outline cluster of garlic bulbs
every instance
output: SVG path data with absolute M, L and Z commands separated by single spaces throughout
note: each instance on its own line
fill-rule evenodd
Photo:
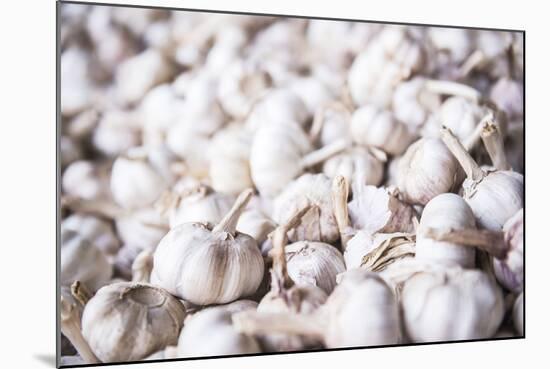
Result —
M 61 32 L 61 320 L 63 363 L 94 363 L 228 355 L 488 338 L 505 328 L 523 336 L 523 74 L 521 33 L 206 13 L 74 4 L 61 4 Z

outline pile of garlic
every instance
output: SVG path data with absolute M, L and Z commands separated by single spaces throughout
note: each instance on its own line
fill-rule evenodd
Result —
M 505 32 L 217 14 L 62 3 L 61 12 L 61 296 L 62 361 L 66 363 L 90 363 L 245 354 L 265 352 L 491 338 L 504 334 L 523 335 L 523 129 L 523 35 Z

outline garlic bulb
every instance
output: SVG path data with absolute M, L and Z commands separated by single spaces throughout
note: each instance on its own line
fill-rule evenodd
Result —
M 490 97 L 501 110 L 505 111 L 509 119 L 514 119 L 523 116 L 523 85 L 518 82 L 507 77 L 502 77 L 491 88 Z
M 392 100 L 392 107 L 393 113 L 396 119 L 406 124 L 410 131 L 414 133 L 420 133 L 421 128 L 428 120 L 431 115 L 437 111 L 441 104 L 441 97 L 425 88 L 426 83 L 426 79 L 422 77 L 414 77 L 413 79 L 400 83 L 395 89 Z
M 427 228 L 440 229 L 446 230 L 451 229 L 455 230 L 460 229 L 476 229 L 474 213 L 465 200 L 456 194 L 446 193 L 437 196 L 427 203 L 422 214 L 417 232 L 416 245 L 416 258 L 422 260 L 433 262 L 449 262 L 456 263 L 465 268 L 473 268 L 475 265 L 475 250 L 470 247 L 464 246 L 458 243 L 439 241 L 433 239 L 425 235 Z
M 293 80 L 289 87 L 296 95 L 302 99 L 308 111 L 309 115 L 313 116 L 318 106 L 322 106 L 332 100 L 334 97 L 332 93 L 324 83 L 312 76 L 300 77 Z
M 463 197 L 470 206 L 476 219 L 477 224 L 481 227 L 491 230 L 500 230 L 506 221 L 520 209 L 523 207 L 523 176 L 517 173 L 510 171 L 484 171 L 479 167 L 453 134 L 449 129 L 444 127 L 442 130 L 442 138 L 445 143 L 463 168 L 467 177 L 463 184 L 464 193 Z
M 87 239 L 72 230 L 65 229 L 61 235 L 61 244 L 60 285 L 70 285 L 76 280 L 81 281 L 90 291 L 95 291 L 108 282 L 111 278 L 113 270 L 106 257 L 100 250 Z
M 88 77 L 88 71 L 90 68 L 87 52 L 79 47 L 69 47 L 61 54 L 60 63 L 61 75 L 63 75 L 60 88 L 61 94 L 60 99 L 61 111 L 64 116 L 71 116 L 79 113 L 83 111 L 91 105 L 93 101 L 93 86 Z
M 489 276 L 478 270 L 448 269 L 440 272 L 423 272 L 415 274 L 405 283 L 402 293 L 402 304 L 405 327 L 409 338 L 414 342 L 427 342 L 489 338 L 495 334 L 504 316 L 504 304 L 501 290 Z
M 257 242 L 260 245 L 267 240 L 268 236 L 276 227 L 276 223 L 259 209 L 246 209 L 242 214 L 237 223 L 237 229 L 239 232 L 247 234 L 253 237 Z
M 323 174 L 305 174 L 300 177 L 289 184 L 284 190 L 274 201 L 274 206 L 272 216 L 273 220 L 278 224 L 284 224 L 291 218 L 296 211 L 303 208 L 308 205 L 315 205 L 302 220 L 300 224 L 291 231 L 288 238 L 292 241 L 304 240 L 331 243 L 339 240 L 339 232 L 333 212 L 333 204 L 331 196 L 331 180 Z
M 62 221 L 61 225 L 62 233 L 64 229 L 71 230 L 80 234 L 84 238 L 88 240 L 106 254 L 111 255 L 116 254 L 120 247 L 120 243 L 110 223 L 100 218 L 90 215 L 74 213 Z
M 342 281 L 327 300 L 327 302 L 313 313 L 308 315 L 289 313 L 242 312 L 233 316 L 234 323 L 240 331 L 252 334 L 272 334 L 276 333 L 299 334 L 312 338 L 321 339 L 327 348 L 386 345 L 399 343 L 401 339 L 399 309 L 393 293 L 389 286 L 376 274 L 359 270 L 344 273 Z
M 398 155 L 402 153 L 412 141 L 414 137 L 408 130 L 407 126 L 396 120 L 390 111 L 380 109 L 373 105 L 365 105 L 355 111 L 352 116 L 350 129 L 354 141 L 360 145 L 371 146 L 378 148 L 391 155 Z
M 168 231 L 169 229 L 168 221 L 156 210 L 152 208 L 145 208 L 130 212 L 126 212 L 115 218 L 115 222 L 117 233 L 120 238 L 126 246 L 129 246 L 140 250 L 149 249 L 153 250 Z
M 399 167 L 397 173 L 397 180 L 398 186 L 406 201 L 412 204 L 426 205 L 432 199 L 438 195 L 449 192 L 462 180 L 461 170 L 459 164 L 451 152 L 440 139 L 434 138 L 422 138 L 410 146 L 399 161 Z
M 285 253 L 287 260 L 287 267 L 290 278 L 298 285 L 311 285 L 319 287 L 329 295 L 336 285 L 336 275 L 344 272 L 346 268 L 342 254 L 332 245 L 320 242 L 301 241 L 285 246 Z
M 242 193 L 236 201 L 233 207 L 215 228 L 201 223 L 185 223 L 171 229 L 158 245 L 154 255 L 154 266 L 152 276 L 152 282 L 165 288 L 172 294 L 198 305 L 204 305 L 216 303 L 226 303 L 254 293 L 260 284 L 263 277 L 264 263 L 256 241 L 252 237 L 235 231 L 238 218 L 244 209 L 252 194 L 251 189 Z
M 368 149 L 359 146 L 355 146 L 340 153 L 326 160 L 323 166 L 323 172 L 329 177 L 333 178 L 339 175 L 345 177 L 348 183 L 352 183 L 357 182 L 369 185 L 378 186 L 382 181 L 384 174 L 384 161 L 370 153 Z
M 451 63 L 457 65 L 465 60 L 469 56 L 472 51 L 472 44 L 473 38 L 472 31 L 465 29 L 460 29 L 441 27 L 429 27 L 427 34 L 429 40 L 440 55 L 448 58 Z
M 524 222 L 523 209 L 521 209 L 504 224 L 503 228 L 505 241 L 509 246 L 505 259 L 493 258 L 494 273 L 500 283 L 510 290 L 516 292 L 523 291 L 524 285 L 524 266 L 523 262 L 524 256 Z
M 200 185 L 196 187 L 180 194 L 175 194 L 175 202 L 171 207 L 169 218 L 170 228 L 173 228 L 181 224 L 191 222 L 208 222 L 214 224 L 220 222 L 224 215 L 230 210 L 234 200 L 233 196 L 220 193 L 214 191 L 209 187 L 205 185 Z
M 149 151 L 143 147 L 137 147 L 130 150 L 125 154 L 119 157 L 115 160 L 111 174 L 111 191 L 116 202 L 127 209 L 135 209 L 147 206 L 151 204 L 160 197 L 161 193 L 165 190 L 173 179 L 170 172 L 169 167 L 171 158 L 167 151 L 160 149 L 162 152 Z
M 208 136 L 200 131 L 189 121 L 182 121 L 173 125 L 168 131 L 166 143 L 167 147 L 180 158 L 184 160 L 186 168 L 189 174 L 199 179 L 205 178 L 208 174 L 208 153 L 211 143 Z
M 103 362 L 115 362 L 140 360 L 168 345 L 174 345 L 177 341 L 186 314 L 185 309 L 179 301 L 164 290 L 148 284 L 127 282 L 121 282 L 108 285 L 99 290 L 89 301 L 86 305 L 82 316 L 82 334 L 88 342 L 94 354 Z
M 183 357 L 196 357 L 230 355 L 256 353 L 261 352 L 260 347 L 253 337 L 240 333 L 232 326 L 231 313 L 221 308 L 216 307 L 201 311 L 186 320 L 185 324 L 178 341 L 178 356 Z
M 523 291 L 522 293 L 518 295 L 514 304 L 513 311 L 513 318 L 514 326 L 517 332 L 522 336 L 524 335 L 524 298 Z
M 348 83 L 351 95 L 356 105 L 371 103 L 381 108 L 389 107 L 394 88 L 401 81 L 406 79 L 414 73 L 422 68 L 424 56 L 421 46 L 412 36 L 405 26 L 387 26 L 375 36 L 365 49 L 355 59 L 349 71 L 348 78 Z
M 100 166 L 90 161 L 82 160 L 77 160 L 67 166 L 62 175 L 62 188 L 65 194 L 88 200 L 92 200 L 104 198 L 109 195 L 108 180 L 104 166 Z
M 231 125 L 215 134 L 212 139 L 210 155 L 209 176 L 212 182 L 212 187 L 217 191 L 224 193 L 237 194 L 249 187 L 253 186 L 250 170 L 249 160 L 252 137 L 238 125 Z
M 141 142 L 141 130 L 143 122 L 140 114 L 135 111 L 129 111 L 114 109 L 108 109 L 103 111 L 92 136 L 92 142 L 95 148 L 107 156 L 113 158 L 124 153 L 132 147 L 139 145 Z

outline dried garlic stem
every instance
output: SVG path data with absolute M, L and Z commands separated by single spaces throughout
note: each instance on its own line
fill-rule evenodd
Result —
M 484 53 L 480 50 L 475 50 L 463 63 L 459 68 L 459 76 L 462 78 L 466 77 L 468 74 L 480 65 L 486 60 Z
M 453 229 L 444 229 L 426 228 L 423 233 L 424 236 L 435 240 L 454 243 L 467 246 L 472 246 L 487 252 L 498 259 L 502 259 L 506 257 L 509 248 L 505 241 L 503 232 L 497 232 L 488 230 L 468 229 L 455 230 Z
M 234 327 L 240 332 L 251 335 L 263 335 L 277 333 L 303 335 L 316 338 L 322 340 L 324 335 L 324 326 L 316 315 L 303 315 L 280 313 L 261 313 L 254 311 L 245 311 L 232 316 Z
M 68 208 L 74 212 L 91 214 L 100 217 L 111 219 L 119 217 L 125 214 L 125 210 L 124 210 L 113 203 L 105 200 L 95 200 L 93 201 L 80 198 L 73 196 L 63 196 L 61 199 L 61 206 Z
M 327 111 L 332 110 L 346 113 L 350 119 L 351 114 L 347 107 L 342 102 L 338 101 L 332 101 L 320 107 L 315 113 L 312 125 L 309 131 L 309 137 L 312 143 L 318 140 L 325 122 L 325 115 Z
M 151 272 L 153 267 L 153 253 L 149 250 L 144 250 L 139 253 L 132 264 L 132 281 L 135 282 L 149 283 L 150 281 Z
M 332 185 L 332 197 L 334 209 L 334 214 L 337 224 L 341 239 L 342 250 L 345 251 L 348 242 L 352 237 L 353 232 L 349 218 L 347 204 L 349 187 L 347 181 L 343 176 L 339 175 L 334 178 Z
M 510 170 L 511 168 L 507 161 L 505 152 L 504 148 L 504 144 L 502 135 L 498 127 L 493 120 L 489 120 L 484 123 L 483 128 L 481 132 L 481 137 L 494 166 L 498 170 Z
M 235 234 L 236 226 L 240 216 L 246 207 L 253 194 L 253 189 L 245 189 L 239 196 L 233 205 L 231 209 L 218 224 L 212 230 L 212 232 L 226 232 L 231 234 Z
M 77 281 L 74 281 L 70 287 L 71 293 L 72 296 L 84 307 L 90 299 L 92 296 L 91 292 L 87 289 L 85 285 L 83 285 L 80 281 L 76 280 Z
M 482 131 L 484 126 L 487 121 L 493 119 L 493 114 L 491 111 L 490 113 L 483 117 L 480 121 L 476 126 L 474 130 L 470 133 L 470 135 L 463 140 L 463 145 L 466 150 L 466 151 L 470 152 L 477 144 L 481 136 Z
M 477 103 L 481 100 L 482 96 L 477 90 L 467 85 L 458 83 L 457 82 L 438 80 L 426 80 L 424 87 L 427 91 L 434 93 L 446 95 L 461 96 Z
M 453 154 L 464 170 L 468 178 L 469 179 L 475 182 L 481 181 L 485 176 L 485 174 L 481 168 L 477 164 L 449 128 L 443 126 L 441 130 L 441 138 L 448 148 Z
M 62 297 L 61 298 L 60 308 L 61 310 L 61 331 L 74 346 L 79 354 L 84 360 L 88 364 L 100 363 L 100 361 L 94 354 L 81 332 L 81 326 L 80 317 L 75 305 L 71 303 Z
M 272 282 L 277 290 L 280 287 L 288 289 L 294 285 L 288 274 L 287 269 L 285 250 L 288 240 L 287 232 L 296 226 L 300 223 L 303 216 L 315 206 L 309 204 L 296 212 L 285 224 L 281 225 L 274 230 L 271 235 L 272 239 L 273 249 L 269 252 L 273 259 L 273 263 L 272 270 L 274 278 Z
M 304 156 L 300 161 L 300 166 L 305 169 L 312 167 L 322 162 L 344 150 L 349 146 L 349 141 L 346 139 L 339 139 L 327 145 Z

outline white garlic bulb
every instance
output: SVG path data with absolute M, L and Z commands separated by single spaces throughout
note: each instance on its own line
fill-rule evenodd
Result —
M 139 145 L 141 142 L 141 130 L 143 122 L 141 116 L 135 111 L 127 111 L 115 109 L 108 109 L 102 113 L 96 128 L 93 130 L 92 141 L 93 145 L 101 152 L 110 157 L 115 157 L 123 153 L 132 147 Z
M 244 209 L 252 194 L 252 190 L 246 190 L 239 196 L 230 212 L 214 227 L 200 223 L 185 223 L 171 229 L 158 245 L 154 255 L 154 266 L 152 276 L 152 282 L 161 286 L 173 294 L 195 304 L 202 305 L 217 303 L 226 303 L 254 293 L 262 282 L 264 267 L 264 262 L 256 242 L 251 236 L 235 231 L 238 218 Z
M 464 193 L 463 197 L 470 206 L 476 218 L 476 221 L 479 226 L 490 230 L 501 230 L 505 222 L 520 209 L 523 208 L 523 176 L 517 173 L 510 171 L 492 171 L 486 172 L 481 169 L 468 153 L 449 129 L 444 127 L 441 132 L 443 140 L 463 168 L 467 177 L 463 184 Z
M 127 282 L 120 282 L 108 285 L 99 290 L 86 305 L 82 317 L 82 333 L 96 356 L 103 362 L 133 361 L 142 359 L 168 345 L 175 345 L 186 314 L 185 309 L 179 301 L 164 290 L 148 284 Z
M 217 191 L 232 194 L 237 194 L 249 187 L 253 186 L 250 170 L 249 158 L 252 139 L 250 134 L 243 130 L 243 127 L 236 125 L 231 125 L 217 133 L 213 136 L 210 154 L 209 175 L 212 182 L 212 187 Z
M 416 259 L 432 262 L 449 262 L 456 263 L 465 268 L 473 268 L 475 265 L 475 251 L 473 248 L 456 243 L 440 241 L 435 240 L 425 235 L 426 228 L 441 229 L 446 230 L 451 229 L 455 230 L 462 229 L 475 229 L 476 227 L 474 215 L 470 207 L 464 199 L 456 194 L 449 193 L 445 193 L 437 196 L 427 203 L 423 211 L 418 230 L 417 229 L 416 250 Z
M 216 224 L 220 221 L 226 213 L 230 210 L 234 200 L 233 196 L 220 193 L 214 191 L 209 187 L 205 185 L 200 185 L 193 189 L 181 194 L 175 194 L 176 200 L 170 212 L 169 219 L 170 228 L 173 228 L 181 224 L 191 222 L 199 222 Z
M 86 51 L 78 47 L 69 47 L 62 54 L 60 60 L 61 75 L 63 75 L 61 82 L 60 90 L 61 94 L 60 99 L 61 111 L 63 115 L 69 116 L 77 114 L 83 111 L 91 105 L 93 101 L 93 90 L 92 83 L 88 77 L 88 71 L 90 67 L 89 62 L 89 58 Z
M 348 85 L 355 104 L 360 105 L 371 103 L 381 108 L 389 108 L 394 88 L 400 81 L 404 80 L 423 67 L 423 51 L 420 44 L 414 39 L 406 27 L 393 25 L 386 27 L 376 35 L 363 51 L 356 57 L 349 71 L 348 78 Z
M 65 229 L 79 233 L 82 237 L 88 240 L 106 254 L 111 255 L 116 254 L 120 247 L 120 243 L 110 223 L 100 218 L 90 215 L 75 213 L 62 220 L 61 226 L 62 231 Z
M 144 208 L 130 212 L 126 212 L 115 218 L 115 222 L 117 234 L 125 245 L 141 250 L 148 249 L 153 250 L 168 231 L 169 227 L 168 222 L 158 211 L 153 208 Z
M 222 308 L 216 307 L 203 310 L 195 314 L 186 321 L 178 341 L 178 356 L 183 357 L 199 357 L 244 354 L 248 354 L 261 352 L 260 346 L 253 337 L 240 333 L 233 328 L 231 319 L 232 313 Z
M 505 223 L 503 227 L 504 235 L 504 239 L 508 246 L 508 250 L 504 259 L 494 258 L 493 261 L 494 273 L 500 283 L 508 289 L 517 293 L 523 291 L 524 285 L 524 244 L 523 240 L 524 236 L 524 222 L 523 209 L 521 209 Z
M 180 121 L 172 126 L 168 131 L 166 143 L 167 147 L 180 158 L 184 160 L 186 168 L 189 174 L 199 179 L 206 177 L 208 174 L 208 154 L 211 142 L 208 136 L 200 131 L 189 121 Z
M 287 222 L 297 210 L 301 209 L 308 205 L 316 205 L 302 219 L 301 223 L 290 232 L 289 239 L 293 241 L 305 240 L 312 241 L 319 241 L 329 243 L 336 242 L 339 238 L 339 232 L 333 212 L 333 202 L 331 196 L 331 180 L 323 174 L 310 174 L 309 173 L 301 176 L 289 184 L 284 190 L 274 201 L 274 206 L 272 216 L 273 220 L 278 224 L 283 224 Z
M 519 333 L 522 337 L 524 334 L 524 296 L 523 292 L 518 295 L 514 304 L 513 311 L 513 318 L 514 326 L 518 334 Z
M 391 155 L 398 155 L 402 153 L 412 141 L 414 137 L 408 130 L 407 126 L 396 120 L 391 112 L 387 110 L 382 110 L 373 105 L 365 105 L 355 111 L 352 116 L 350 129 L 354 141 L 361 145 L 378 148 Z
M 77 160 L 67 166 L 62 175 L 62 188 L 64 193 L 79 198 L 89 200 L 93 200 L 105 198 L 109 195 L 108 177 L 104 165 L 99 165 L 93 162 L 85 160 Z
M 523 84 L 508 77 L 502 77 L 491 87 L 490 96 L 491 100 L 498 106 L 498 108 L 504 111 L 509 119 L 514 119 L 523 116 Z
M 414 342 L 426 342 L 490 338 L 495 334 L 504 316 L 504 304 L 501 290 L 489 276 L 478 270 L 466 270 L 458 268 L 443 270 L 439 272 L 423 272 L 415 274 L 405 282 L 402 293 L 402 304 L 405 327 L 409 338 Z
M 340 153 L 326 160 L 323 166 L 323 172 L 329 177 L 333 178 L 339 175 L 345 177 L 348 183 L 352 183 L 357 182 L 369 185 L 378 186 L 382 181 L 384 174 L 384 161 L 370 153 L 368 149 L 359 146 L 355 146 Z
M 242 214 L 237 224 L 237 229 L 239 232 L 247 234 L 253 237 L 258 243 L 260 245 L 266 241 L 269 235 L 276 227 L 275 222 L 259 209 L 252 208 L 254 209 L 246 209 Z
M 454 64 L 458 64 L 465 60 L 470 54 L 472 52 L 473 36 L 471 30 L 464 29 L 441 27 L 429 27 L 427 34 L 429 40 L 433 45 L 437 52 L 448 57 L 450 62 Z
M 459 164 L 454 156 L 440 139 L 434 138 L 422 138 L 409 146 L 405 154 L 399 160 L 397 175 L 397 184 L 406 201 L 412 204 L 426 205 L 431 199 L 440 194 L 452 191 L 463 178 Z
M 311 285 L 319 287 L 329 295 L 336 285 L 336 275 L 344 272 L 346 268 L 342 254 L 332 245 L 320 242 L 300 241 L 286 246 L 285 251 L 287 262 L 288 276 L 298 285 Z
M 65 229 L 62 233 L 61 238 L 61 245 L 60 284 L 68 286 L 77 280 L 86 285 L 91 291 L 95 291 L 107 283 L 111 278 L 113 270 L 106 257 L 100 250 L 87 239 L 72 230 Z
M 306 77 L 300 77 L 293 80 L 289 87 L 296 95 L 302 99 L 308 111 L 309 115 L 313 116 L 317 108 L 331 101 L 334 97 L 332 93 L 324 83 L 317 79 L 311 76 Z

